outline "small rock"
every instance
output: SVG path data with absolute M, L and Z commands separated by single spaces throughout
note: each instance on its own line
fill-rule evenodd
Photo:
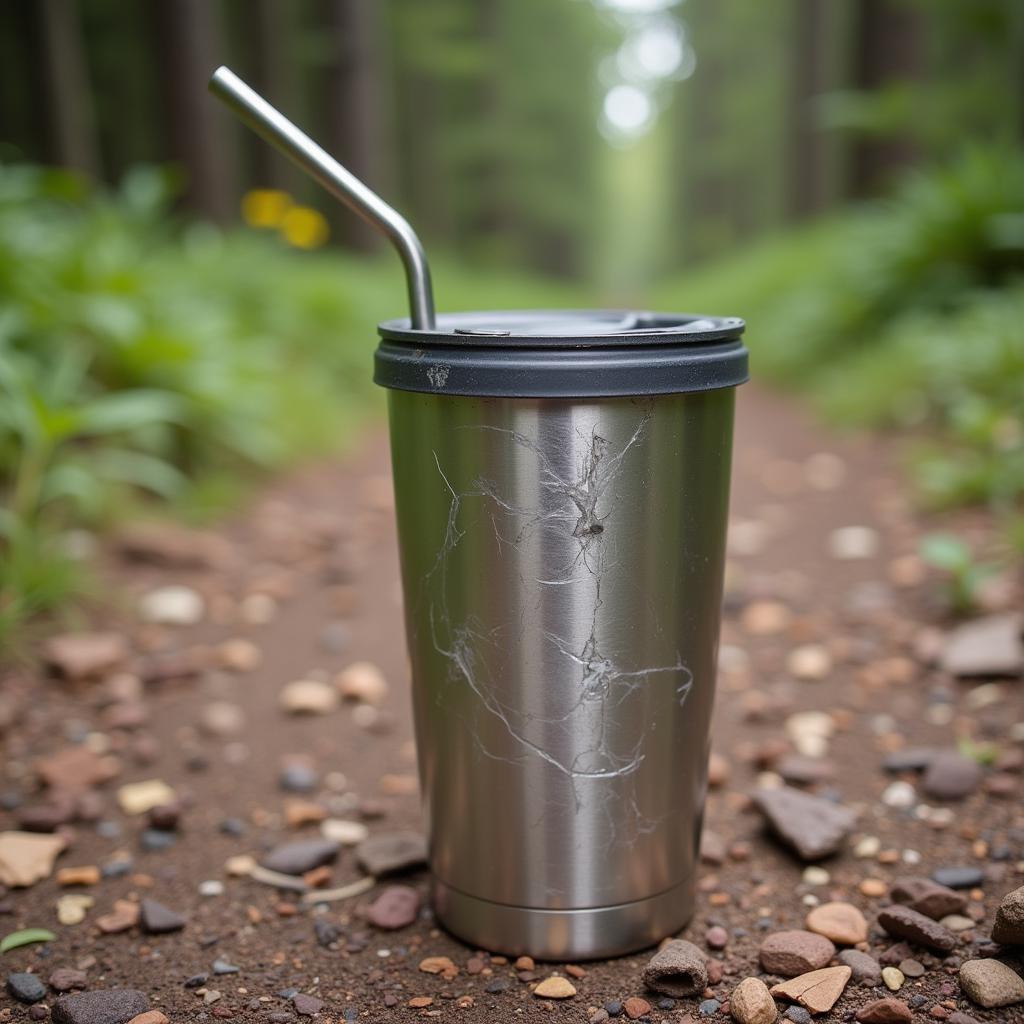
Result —
M 69 968 L 58 968 L 52 972 L 48 980 L 49 986 L 58 993 L 62 993 L 86 988 L 88 983 L 86 972 Z
M 457 972 L 457 967 L 449 957 L 445 956 L 433 956 L 422 959 L 418 965 L 418 970 L 425 973 L 434 974 L 441 974 Z
M 976 959 L 965 962 L 959 969 L 959 979 L 961 987 L 971 1001 L 987 1009 L 1004 1007 L 1024 1002 L 1024 981 L 1011 968 L 999 961 L 992 959 Z
M 956 947 L 957 941 L 954 934 L 930 918 L 905 906 L 894 905 L 880 911 L 878 915 L 878 923 L 888 934 L 939 952 L 950 952 Z
M 962 912 L 966 908 L 967 898 L 955 891 L 928 878 L 913 876 L 899 877 L 892 883 L 890 895 L 895 902 L 907 905 L 912 909 L 934 920 L 939 920 L 948 915 Z
M 158 806 L 174 803 L 177 799 L 174 790 L 161 779 L 149 779 L 141 782 L 123 785 L 117 792 L 117 799 L 122 811 L 128 815 L 137 815 L 146 813 Z
M 12 831 L 0 833 L 0 883 L 10 887 L 28 887 L 51 875 L 56 858 L 66 845 L 66 840 L 61 836 Z
M 51 1011 L 54 1024 L 126 1024 L 149 1008 L 148 998 L 143 992 L 129 989 L 109 989 L 65 995 L 56 1000 Z
M 839 560 L 864 560 L 872 558 L 877 554 L 879 541 L 877 532 L 873 529 L 865 526 L 854 525 L 839 528 L 832 531 L 829 538 L 829 551 L 833 558 Z
M 727 854 L 727 849 L 724 841 L 719 835 L 708 828 L 704 828 L 701 833 L 700 844 L 700 858 L 704 863 L 719 865 L 725 861 Z
M 1023 619 L 1018 613 L 995 615 L 967 622 L 953 630 L 947 639 L 940 662 L 943 670 L 959 677 L 1017 677 L 1024 671 L 1024 643 L 1021 638 Z
M 557 975 L 552 975 L 539 983 L 533 990 L 533 995 L 540 998 L 559 999 L 568 999 L 573 997 L 577 994 L 577 990 L 567 978 Z
M 806 917 L 805 924 L 808 930 L 824 936 L 837 945 L 855 945 L 868 939 L 868 924 L 860 910 L 851 904 L 843 902 L 828 902 L 812 909 Z
M 140 910 L 140 921 L 143 931 L 149 934 L 162 934 L 178 931 L 184 928 L 186 924 L 185 917 L 153 899 L 146 898 L 141 901 Z
M 406 927 L 414 923 L 418 916 L 420 905 L 420 896 L 416 890 L 408 886 L 397 885 L 386 887 L 367 909 L 366 915 L 369 922 L 379 928 L 386 930 L 394 930 Z
M 63 868 L 57 871 L 57 884 L 62 887 L 79 886 L 77 885 L 89 886 L 98 884 L 101 879 L 101 873 L 99 867 L 95 865 L 80 866 Z
M 213 701 L 203 708 L 200 721 L 201 728 L 210 736 L 221 738 L 237 735 L 243 732 L 245 727 L 245 713 L 239 705 L 226 701 Z
M 911 1024 L 913 1017 L 910 1007 L 900 1000 L 889 998 L 883 998 L 867 1004 L 858 1011 L 855 1020 L 861 1024 Z
M 287 684 L 280 693 L 279 700 L 282 709 L 291 714 L 325 715 L 334 711 L 338 707 L 339 699 L 337 691 L 327 683 L 316 680 L 299 680 Z
M 936 869 L 932 874 L 932 879 L 942 885 L 954 890 L 975 888 L 981 886 L 984 882 L 985 877 L 983 869 L 976 867 L 965 866 L 963 867 L 948 867 Z
M 992 940 L 1001 944 L 1012 945 L 1024 944 L 1024 887 L 1020 887 L 1004 896 L 997 911 L 992 930 Z
M 809 861 L 819 859 L 837 851 L 856 823 L 856 815 L 847 808 L 789 787 L 781 787 L 774 789 L 761 789 L 754 795 L 754 802 L 766 818 L 773 831 L 804 860 Z
M 299 993 L 292 998 L 292 1003 L 296 1013 L 302 1016 L 313 1016 L 321 1011 L 324 1005 L 323 1000 L 307 994 Z
M 321 833 L 325 838 L 330 839 L 344 846 L 357 846 L 368 838 L 369 833 L 367 827 L 360 822 L 328 818 L 321 823 L 320 829 Z
M 236 673 L 243 673 L 252 671 L 259 667 L 262 661 L 262 653 L 259 647 L 253 642 L 243 638 L 234 638 L 221 643 L 217 649 L 218 660 L 223 668 Z
M 817 681 L 825 678 L 832 669 L 832 660 L 827 648 L 820 644 L 806 644 L 794 649 L 789 653 L 786 663 L 787 669 L 795 678 L 807 681 Z
M 676 998 L 686 998 L 700 994 L 708 985 L 708 974 L 704 956 L 699 948 L 692 943 L 677 939 L 667 943 L 657 952 L 644 969 L 642 977 L 646 988 Z
M 722 950 L 727 946 L 729 937 L 727 930 L 721 926 L 715 925 L 708 929 L 705 935 L 705 941 L 709 948 L 716 950 Z
M 964 798 L 975 791 L 982 779 L 982 772 L 977 762 L 954 751 L 942 751 L 935 755 L 926 769 L 922 781 L 922 787 L 929 796 L 939 799 L 955 800 Z
M 372 705 L 380 705 L 386 699 L 389 689 L 387 682 L 379 668 L 371 663 L 363 661 L 354 663 L 345 669 L 336 677 L 335 684 L 342 698 Z
M 212 967 L 213 975 L 218 976 L 231 975 L 240 973 L 241 969 L 237 966 L 228 962 L 224 959 L 218 958 L 213 962 Z
M 96 923 L 97 927 L 105 934 L 116 934 L 130 929 L 138 923 L 140 911 L 138 904 L 128 900 L 119 899 L 115 901 L 113 912 L 97 918 Z
M 315 791 L 319 785 L 320 780 L 317 772 L 312 766 L 304 761 L 292 760 L 284 765 L 278 778 L 279 786 L 287 792 L 298 793 L 309 793 Z
M 721 1008 L 721 1003 L 718 999 L 710 998 L 702 1001 L 698 1006 L 698 1016 L 705 1017 L 715 1016 Z
M 733 991 L 729 1000 L 730 1012 L 734 1020 L 741 1024 L 775 1024 L 778 1014 L 776 1005 L 766 985 L 759 978 L 747 977 Z
M 892 782 L 882 791 L 881 800 L 885 806 L 897 809 L 910 809 L 917 801 L 917 793 L 911 784 L 902 780 Z
M 341 939 L 343 933 L 340 927 L 336 924 L 322 917 L 320 917 L 314 920 L 314 932 L 318 945 L 324 948 L 328 948 Z
M 773 986 L 770 990 L 771 996 L 780 996 L 790 1001 L 798 1002 L 812 1014 L 825 1013 L 838 1001 L 851 975 L 850 967 L 837 966 L 815 970 Z
M 971 918 L 956 914 L 952 914 L 944 917 L 939 920 L 940 924 L 955 933 L 966 931 L 975 928 L 977 923 Z
M 103 675 L 118 667 L 128 656 L 128 646 L 124 637 L 115 633 L 79 633 L 61 635 L 50 638 L 43 647 L 42 658 L 50 669 L 65 678 L 75 680 L 91 678 Z
M 794 1005 L 786 1009 L 784 1016 L 786 1020 L 794 1022 L 794 1024 L 812 1024 L 812 1020 L 811 1016 L 806 1009 L 800 1006 Z
M 902 971 L 893 966 L 887 966 L 883 968 L 881 973 L 883 982 L 887 988 L 894 992 L 899 991 L 902 987 L 905 981 L 905 977 Z
M 918 960 L 911 958 L 903 959 L 899 964 L 899 970 L 903 973 L 905 977 L 912 978 L 922 977 L 925 972 L 925 968 Z
M 938 752 L 934 748 L 914 747 L 907 747 L 887 754 L 883 761 L 883 767 L 887 772 L 898 773 L 924 771 Z
M 340 850 L 339 844 L 329 839 L 310 839 L 287 843 L 274 848 L 260 862 L 264 868 L 287 875 L 298 876 L 335 860 Z
M 779 775 L 790 785 L 811 786 L 827 782 L 833 779 L 835 775 L 835 767 L 832 761 L 818 757 L 809 757 L 799 754 L 786 754 L 775 763 L 774 770 Z
M 179 626 L 193 625 L 201 621 L 205 612 L 205 602 L 201 595 L 191 588 L 181 585 L 172 585 L 158 588 L 144 595 L 139 602 L 139 614 L 143 620 L 155 624 Z
M 93 906 L 95 901 L 92 896 L 81 894 L 69 894 L 61 897 L 57 900 L 56 911 L 59 923 L 66 926 L 74 926 L 85 920 L 87 910 Z
M 355 851 L 357 861 L 365 872 L 378 878 L 418 868 L 426 864 L 427 854 L 426 843 L 423 836 L 414 832 L 396 832 L 392 833 L 379 833 L 371 836 L 359 845 Z
M 755 636 L 767 636 L 780 633 L 788 627 L 792 617 L 791 613 L 788 607 L 780 602 L 768 600 L 759 600 L 751 603 L 744 608 L 741 617 L 741 624 L 748 633 Z
M 165 1014 L 158 1010 L 149 1010 L 131 1019 L 127 1024 L 169 1024 L 169 1020 Z
M 843 964 L 851 968 L 853 980 L 865 987 L 871 988 L 881 983 L 881 969 L 877 961 L 867 953 L 854 949 L 842 950 L 838 955 L 838 960 Z
M 628 1018 L 632 1020 L 636 1020 L 650 1012 L 651 1008 L 651 1004 L 643 998 L 634 996 L 626 999 L 622 1004 L 623 1010 Z
M 821 935 L 801 930 L 788 930 L 775 933 L 767 937 L 761 945 L 758 953 L 761 966 L 768 973 L 780 975 L 788 978 L 814 971 L 827 965 L 835 954 L 835 947 L 830 940 Z
M 16 972 L 8 975 L 6 981 L 7 992 L 15 999 L 26 1004 L 35 1004 L 46 997 L 46 987 L 37 975 L 25 972 Z

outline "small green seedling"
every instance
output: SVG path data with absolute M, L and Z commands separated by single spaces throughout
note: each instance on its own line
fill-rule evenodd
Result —
M 969 547 L 960 537 L 946 533 L 933 533 L 925 536 L 921 541 L 920 550 L 921 556 L 926 563 L 946 573 L 948 580 L 948 596 L 950 603 L 955 610 L 962 613 L 972 610 L 977 604 L 980 589 L 984 582 L 996 572 L 995 565 L 975 562 Z

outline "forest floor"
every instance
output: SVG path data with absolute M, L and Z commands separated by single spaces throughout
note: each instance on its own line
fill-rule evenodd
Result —
M 999 900 L 1024 882 L 1023 685 L 1019 680 L 959 680 L 937 664 L 952 623 L 915 554 L 924 529 L 887 445 L 869 437 L 833 437 L 790 401 L 748 386 L 739 399 L 728 577 L 706 838 L 696 914 L 683 935 L 711 956 L 709 991 L 671 1006 L 644 989 L 640 975 L 651 953 L 579 965 L 518 965 L 468 948 L 440 930 L 430 916 L 426 871 L 414 869 L 350 898 L 327 902 L 257 880 L 246 857 L 326 833 L 346 840 L 421 828 L 386 440 L 375 427 L 351 459 L 308 468 L 277 482 L 216 535 L 132 531 L 104 550 L 102 572 L 111 601 L 88 616 L 83 634 L 41 649 L 53 670 L 9 669 L 0 696 L 4 754 L 0 831 L 30 827 L 67 845 L 49 871 L 54 848 L 12 852 L 0 835 L 0 871 L 39 869 L 40 881 L 0 896 L 0 935 L 31 927 L 51 929 L 56 938 L 2 954 L 3 974 L 27 972 L 92 991 L 137 988 L 170 1020 L 337 1021 L 427 1018 L 498 1022 L 554 1018 L 585 1021 L 627 999 L 634 1019 L 728 1021 L 728 997 L 742 978 L 761 975 L 757 951 L 768 935 L 802 927 L 812 905 L 837 900 L 860 908 L 870 929 L 860 948 L 881 965 L 904 966 L 902 987 L 891 993 L 862 961 L 833 1009 L 814 1019 L 839 1022 L 883 996 L 903 1002 L 914 1020 L 1024 1021 L 1024 1005 L 985 1010 L 969 1001 L 958 983 L 959 962 L 992 955 L 1021 971 L 1021 954 L 988 941 Z M 781 780 L 840 802 L 859 817 L 838 853 L 811 868 L 768 834 L 749 794 Z M 899 944 L 876 923 L 897 879 L 960 867 L 953 953 Z M 424 904 L 412 923 L 390 932 L 367 920 L 367 907 L 394 883 L 416 888 Z M 306 881 L 333 889 L 365 877 L 351 848 Z M 0 1020 L 44 1019 L 58 996 L 52 990 L 33 1007 L 0 995 Z M 62 1020 L 122 1021 L 145 1006 L 87 1008 L 70 1000 Z M 369 670 L 341 676 L 361 699 L 338 702 L 334 678 L 353 662 L 372 662 L 391 686 L 383 698 Z M 559 1002 L 533 995 L 535 983 L 567 968 L 576 996 Z M 980 772 L 949 753 L 965 739 L 991 754 Z M 321 711 L 299 716 L 282 707 L 283 689 L 297 679 L 315 684 L 289 695 Z M 990 587 L 988 617 L 1020 603 L 1012 586 Z M 429 974 L 418 966 L 426 957 L 449 957 L 457 971 Z M 962 529 L 985 533 L 984 518 L 965 515 Z M 968 656 L 992 656 L 993 643 L 978 642 Z

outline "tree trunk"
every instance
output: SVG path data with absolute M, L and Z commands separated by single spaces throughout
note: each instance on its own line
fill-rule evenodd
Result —
M 286 49 L 287 25 L 283 0 L 250 0 L 251 36 L 255 89 L 291 118 L 294 98 L 293 78 Z M 261 138 L 253 136 L 247 140 L 252 161 L 253 183 L 257 187 L 289 190 L 295 187 L 296 173 L 289 162 Z
M 185 194 L 186 202 L 205 216 L 221 222 L 231 220 L 236 206 L 232 168 L 229 164 L 231 149 L 227 143 L 229 115 L 217 109 L 206 88 L 209 77 L 217 65 L 220 51 L 214 5 L 206 0 L 151 0 L 162 89 L 165 118 L 172 157 L 181 163 L 188 177 Z
M 89 82 L 76 5 L 73 0 L 36 0 L 34 10 L 42 60 L 42 78 L 45 100 L 48 157 L 51 161 L 98 177 L 100 171 L 92 93 Z
M 862 0 L 856 5 L 854 69 L 854 87 L 860 91 L 871 92 L 901 79 L 911 78 L 920 71 L 922 35 L 920 15 L 907 4 L 892 0 Z M 856 199 L 875 195 L 898 171 L 912 163 L 916 155 L 914 146 L 909 140 L 897 138 L 861 138 L 853 144 L 848 177 L 848 193 Z
M 789 211 L 793 219 L 802 219 L 820 212 L 826 204 L 825 142 L 822 131 L 816 120 L 816 102 L 827 87 L 824 70 L 827 45 L 827 15 L 825 0 L 797 0 L 796 8 L 794 76 L 791 106 L 791 145 Z
M 327 148 L 354 174 L 377 192 L 387 193 L 382 177 L 381 142 L 382 137 L 379 59 L 382 50 L 381 27 L 379 23 L 379 0 L 327 0 L 327 29 L 331 43 L 331 58 L 327 70 Z M 375 249 L 381 241 L 378 232 L 351 211 L 343 210 L 334 219 L 336 233 L 342 242 L 352 248 L 364 251 Z

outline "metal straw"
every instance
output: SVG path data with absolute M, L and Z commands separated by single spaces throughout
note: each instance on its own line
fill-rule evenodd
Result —
M 409 223 L 397 212 L 231 71 L 223 65 L 214 72 L 209 85 L 210 91 L 227 105 L 242 121 L 316 180 L 329 192 L 386 235 L 397 250 L 405 270 L 412 328 L 429 330 L 436 327 L 430 271 L 422 245 Z

